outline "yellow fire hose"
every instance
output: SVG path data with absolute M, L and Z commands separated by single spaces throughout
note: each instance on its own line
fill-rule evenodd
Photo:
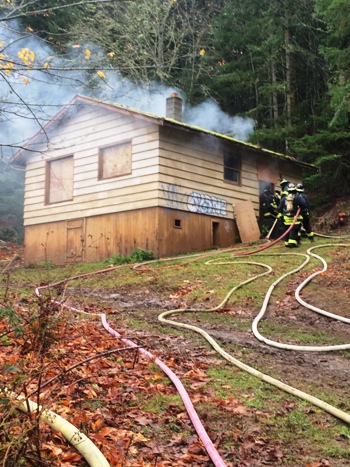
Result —
M 184 308 L 171 310 L 161 313 L 158 317 L 158 321 L 174 326 L 187 329 L 194 331 L 203 336 L 216 351 L 225 359 L 239 368 L 267 383 L 271 384 L 280 389 L 312 404 L 349 424 L 350 424 L 350 415 L 343 411 L 313 396 L 286 384 L 259 371 L 245 364 L 238 360 L 221 348 L 217 342 L 205 331 L 199 327 L 167 319 L 166 317 L 177 313 L 198 312 L 198 309 L 189 309 Z M 230 290 L 222 302 L 217 306 L 205 311 L 212 312 L 221 309 L 226 303 L 234 291 L 246 284 L 262 276 L 271 272 L 272 268 L 268 265 L 249 261 L 244 263 L 258 265 L 266 268 L 266 271 L 242 282 Z M 263 306 L 266 309 L 269 297 L 274 287 L 286 276 L 302 269 L 310 261 L 310 256 L 297 253 L 306 258 L 302 265 L 278 279 L 269 289 L 269 296 L 265 298 Z M 214 262 L 216 264 L 235 264 L 239 261 Z M 326 349 L 322 347 L 317 350 Z M 345 245 L 349 247 L 350 243 Z
M 19 396 L 14 393 L 6 390 L 3 395 L 11 400 L 11 403 L 18 409 L 26 413 L 38 413 L 39 419 L 55 430 L 62 433 L 67 440 L 85 459 L 90 466 L 95 467 L 110 467 L 109 463 L 98 448 L 96 446 L 85 434 L 80 431 L 73 425 L 59 415 L 49 410 L 44 409 L 33 401 L 22 396 Z

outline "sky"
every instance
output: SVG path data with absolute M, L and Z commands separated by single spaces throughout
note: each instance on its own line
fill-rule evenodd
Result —
M 180 89 L 167 87 L 155 82 L 150 85 L 135 84 L 121 75 L 117 70 L 103 70 L 106 77 L 101 79 L 94 71 L 94 80 L 99 84 L 93 89 L 87 87 L 88 73 L 74 69 L 78 55 L 82 56 L 86 48 L 92 51 L 91 59 L 96 63 L 102 53 L 97 46 L 90 44 L 82 48 L 71 47 L 70 54 L 64 57 L 58 56 L 46 42 L 37 38 L 29 32 L 19 27 L 15 21 L 0 23 L 0 61 L 3 54 L 17 64 L 21 63 L 18 57 L 18 52 L 25 48 L 35 53 L 35 65 L 49 63 L 51 67 L 43 71 L 22 69 L 16 65 L 16 70 L 7 75 L 0 68 L 0 157 L 9 157 L 32 136 L 65 105 L 77 94 L 81 94 L 124 105 L 159 116 L 165 116 L 166 99 L 173 92 L 177 92 L 183 100 L 183 121 L 188 124 L 197 126 L 207 130 L 229 135 L 246 142 L 254 128 L 254 121 L 249 118 L 231 116 L 223 112 L 215 101 L 209 99 L 194 108 L 187 104 L 185 93 Z M 59 72 L 53 68 L 60 68 Z

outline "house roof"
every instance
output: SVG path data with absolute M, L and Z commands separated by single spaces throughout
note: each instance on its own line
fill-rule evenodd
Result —
M 298 160 L 291 156 L 266 149 L 256 145 L 238 140 L 230 136 L 187 124 L 186 123 L 162 116 L 157 116 L 151 113 L 143 111 L 119 104 L 81 95 L 77 95 L 66 105 L 48 122 L 32 137 L 27 141 L 25 145 L 16 152 L 10 160 L 10 163 L 25 164 L 26 155 L 30 152 L 38 152 L 33 147 L 46 137 L 46 132 L 52 127 L 66 114 L 70 112 L 71 108 L 77 103 L 83 103 L 100 106 L 110 110 L 134 116 L 138 118 L 145 119 L 163 126 L 175 127 L 181 129 L 191 132 L 198 132 L 202 134 L 207 134 L 226 141 L 237 144 L 262 155 L 266 155 L 273 157 L 281 158 L 309 170 L 318 171 L 318 168 L 313 165 Z

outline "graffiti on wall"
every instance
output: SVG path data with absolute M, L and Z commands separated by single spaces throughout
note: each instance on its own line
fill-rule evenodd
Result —
M 212 215 L 227 216 L 227 201 L 224 199 L 193 191 L 188 195 L 183 191 L 181 187 L 175 184 L 170 184 L 166 185 L 162 185 L 162 191 L 168 207 L 179 209 L 185 209 L 187 203 L 187 209 L 191 212 Z
M 169 184 L 165 185 L 162 185 L 162 189 L 163 195 L 166 201 L 167 206 L 172 208 L 181 209 L 185 209 L 186 201 L 186 193 L 183 193 L 181 187 L 175 184 Z
M 227 216 L 227 202 L 223 199 L 214 196 L 210 196 L 206 194 L 195 192 L 193 191 L 188 198 L 188 209 L 192 212 L 207 214 L 212 215 L 216 215 Z

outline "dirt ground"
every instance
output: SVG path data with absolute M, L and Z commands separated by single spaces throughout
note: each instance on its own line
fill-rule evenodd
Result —
M 350 414 L 349 392 L 350 382 L 350 351 L 312 352 L 300 352 L 292 350 L 283 350 L 269 346 L 255 338 L 252 332 L 230 325 L 221 324 L 213 327 L 203 327 L 223 348 L 233 343 L 241 350 L 244 358 L 244 350 L 248 351 L 249 359 L 246 363 L 266 374 L 275 375 L 284 383 L 305 391 L 312 386 L 318 387 L 319 393 L 331 394 L 344 400 L 343 405 L 339 408 Z M 318 278 L 316 286 L 307 287 L 301 295 L 304 300 L 320 308 L 350 319 L 349 301 L 350 297 L 350 270 L 349 251 L 343 251 L 335 258 L 327 273 Z M 265 318 L 266 323 L 283 326 L 290 323 L 301 331 L 311 330 L 321 336 L 333 337 L 344 344 L 350 344 L 350 326 L 343 322 L 337 321 L 305 309 L 297 301 L 292 302 L 292 292 L 286 294 L 285 302 L 272 303 Z M 308 446 L 306 453 L 301 439 L 295 440 L 294 445 L 281 447 L 288 450 L 288 456 L 277 456 L 270 460 L 266 458 L 236 462 L 227 455 L 227 465 L 231 467 L 254 467 L 266 465 L 282 465 L 286 467 L 345 467 L 350 465 L 350 439 L 340 435 L 334 441 L 335 445 L 347 452 L 346 456 L 329 459 L 322 456 L 321 446 Z M 120 290 L 113 294 L 98 292 L 98 301 L 102 307 L 110 306 L 128 319 L 132 319 L 138 309 L 136 318 L 141 319 L 150 324 L 149 329 L 159 324 L 157 317 L 161 311 L 174 309 L 174 301 L 169 299 L 169 295 L 161 292 L 148 294 L 143 290 L 127 291 Z M 129 331 L 133 339 L 139 337 L 141 343 L 147 343 L 150 350 L 156 352 L 165 361 L 172 359 L 181 363 L 186 361 L 187 356 L 196 361 L 199 368 L 205 366 L 210 358 L 216 358 L 215 353 L 197 339 L 193 340 L 186 334 L 184 338 L 176 338 L 164 327 L 161 338 L 156 331 Z M 338 224 L 337 215 L 342 209 L 350 213 L 350 206 L 341 203 L 320 217 L 315 225 L 315 232 L 326 233 L 330 231 L 333 235 L 346 236 L 350 235 L 350 218 L 343 227 Z M 243 310 L 245 320 L 253 321 L 259 310 L 248 305 Z M 197 319 L 182 313 L 180 321 L 192 323 Z M 289 281 L 287 288 L 291 291 L 298 285 L 295 278 Z M 211 467 L 211 461 L 198 461 L 194 466 Z M 324 423 L 327 424 L 333 417 L 326 414 Z M 227 311 L 228 321 L 232 322 L 232 315 Z M 17 253 L 21 256 L 21 248 Z M 287 317 L 285 309 L 289 310 Z M 310 413 L 316 409 L 310 408 Z M 267 337 L 274 339 L 273 335 Z
M 200 326 L 225 349 L 232 343 L 242 350 L 236 358 L 241 359 L 248 365 L 293 387 L 306 392 L 313 387 L 317 387 L 319 394 L 331 394 L 344 401 L 339 408 L 350 414 L 350 406 L 348 398 L 350 382 L 350 351 L 310 352 L 303 352 L 292 350 L 282 350 L 258 341 L 251 331 L 243 330 L 231 324 L 222 324 L 213 326 L 205 325 L 199 317 L 191 317 L 181 314 L 179 318 L 171 318 L 182 322 Z M 269 305 L 264 321 L 276 327 L 292 325 L 301 332 L 317 334 L 321 339 L 316 345 L 330 344 L 329 339 L 334 339 L 337 343 L 350 344 L 350 326 L 343 322 L 334 320 L 322 315 L 306 309 L 294 300 L 293 292 L 301 280 L 293 277 L 288 283 L 286 297 L 281 301 Z M 350 251 L 344 247 L 333 260 L 326 273 L 317 279 L 317 285 L 311 285 L 302 292 L 302 299 L 317 307 L 350 319 L 349 303 L 350 293 Z M 170 300 L 168 295 L 153 293 L 149 294 L 144 290 L 126 291 L 118 290 L 118 294 L 98 296 L 101 302 L 109 305 L 118 310 L 125 316 L 144 320 L 151 325 L 160 326 L 157 317 L 160 312 L 174 309 L 174 301 Z M 287 449 L 289 458 L 294 456 L 294 460 L 278 459 L 268 462 L 264 460 L 252 462 L 228 463 L 229 466 L 255 466 L 275 464 L 291 467 L 344 467 L 350 465 L 350 440 L 345 436 L 340 435 L 334 442 L 336 446 L 348 453 L 335 459 L 324 458 L 320 445 L 307 446 L 307 452 L 303 452 L 303 440 L 298 438 L 292 446 L 282 448 Z M 186 335 L 185 339 L 172 338 L 165 325 L 160 338 L 158 331 L 141 332 L 140 336 L 141 342 L 147 342 L 151 350 L 161 356 L 163 362 L 174 358 L 179 364 L 179 369 L 186 356 L 194 356 L 198 366 L 208 361 L 208 356 L 213 358 L 213 352 L 208 351 L 204 345 Z M 260 310 L 246 306 L 242 310 L 244 320 L 252 322 Z M 227 313 L 227 323 L 232 323 L 232 311 L 227 310 L 220 313 Z M 332 419 L 332 415 L 326 414 L 324 423 Z M 138 332 L 132 331 L 133 338 L 137 338 Z M 343 229 L 339 235 L 347 235 L 347 231 Z M 327 336 L 328 341 L 323 343 L 322 336 Z M 316 410 L 311 404 L 310 413 Z M 274 335 L 266 336 L 274 341 Z M 246 351 L 248 356 L 243 356 Z
M 267 345 L 257 340 L 251 331 L 247 332 L 230 326 L 219 325 L 215 329 L 204 328 L 212 337 L 222 344 L 231 343 L 256 351 L 256 359 L 250 363 L 262 364 L 261 357 L 271 360 L 268 366 L 272 363 L 284 377 L 284 382 L 293 385 L 297 381 L 308 380 L 326 388 L 347 393 L 350 386 L 350 353 L 336 351 L 332 352 L 302 352 L 290 350 L 282 350 Z M 340 278 L 335 269 L 327 272 L 327 276 L 320 280 L 325 284 L 320 286 L 321 290 L 306 290 L 301 297 L 307 302 L 313 304 L 322 309 L 350 318 L 349 302 L 350 296 L 350 263 L 348 274 L 343 274 Z M 298 325 L 300 330 L 312 328 L 315 333 L 333 335 L 342 342 L 350 345 L 350 326 L 308 310 L 295 302 L 292 310 L 288 314 L 287 320 Z M 113 307 L 132 316 L 134 312 L 128 310 L 150 310 L 142 312 L 142 319 L 146 319 L 150 323 L 158 323 L 157 316 L 157 310 L 161 311 L 174 309 L 174 303 L 161 296 L 155 297 L 153 293 L 151 298 L 139 291 L 134 295 L 129 292 L 125 296 L 122 292 L 113 297 Z M 278 305 L 273 304 L 269 306 L 266 320 L 286 325 L 286 313 L 282 303 Z M 259 310 L 247 308 L 244 312 L 246 319 L 253 321 Z M 179 348 L 179 342 L 175 343 L 174 348 L 169 349 L 169 343 L 167 340 L 166 347 L 172 355 L 174 351 L 181 354 L 183 350 Z M 178 321 L 192 323 L 184 314 Z

